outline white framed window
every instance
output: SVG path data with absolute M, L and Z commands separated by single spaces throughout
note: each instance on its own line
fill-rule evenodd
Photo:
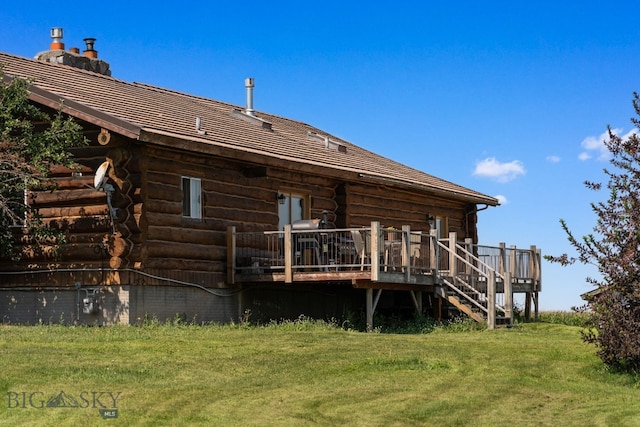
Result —
M 182 216 L 197 219 L 202 219 L 201 184 L 201 178 L 185 177 L 183 175 L 182 180 Z

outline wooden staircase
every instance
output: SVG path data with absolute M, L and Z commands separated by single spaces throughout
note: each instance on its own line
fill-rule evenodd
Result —
M 456 296 L 449 293 L 447 296 L 447 301 L 458 310 L 471 318 L 476 321 L 480 323 L 486 322 L 486 318 L 482 315 L 480 311 L 476 310 L 469 304 L 462 301 Z
M 437 241 L 436 258 L 440 263 L 437 273 L 440 284 L 437 294 L 446 301 L 453 308 L 480 323 L 486 322 L 490 330 L 498 324 L 511 324 L 513 320 L 512 309 L 511 276 L 508 271 L 499 272 L 481 260 L 474 254 L 470 245 L 457 242 L 455 233 L 451 233 L 449 239 L 441 239 Z M 498 302 L 497 291 L 500 287 L 502 298 Z

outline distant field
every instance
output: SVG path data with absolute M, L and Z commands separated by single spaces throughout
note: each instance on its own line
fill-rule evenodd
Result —
M 635 377 L 607 372 L 595 355 L 594 348 L 580 341 L 579 327 L 545 323 L 529 323 L 495 331 L 440 327 L 423 334 L 364 333 L 344 330 L 323 322 L 301 321 L 267 326 L 200 326 L 151 324 L 139 327 L 120 326 L 104 328 L 45 326 L 28 327 L 0 326 L 0 350 L 3 369 L 0 384 L 4 398 L 0 411 L 0 426 L 83 426 L 200 426 L 491 426 L 640 425 L 640 381 Z

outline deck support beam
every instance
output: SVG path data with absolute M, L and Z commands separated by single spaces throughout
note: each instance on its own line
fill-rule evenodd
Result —
M 375 300 L 373 294 L 373 288 L 367 288 L 366 291 L 366 325 L 367 331 L 373 331 L 373 316 L 379 300 L 382 290 L 383 289 L 378 289 L 376 293 Z
M 488 271 L 487 294 L 487 325 L 488 329 L 493 329 L 495 328 L 496 294 L 496 277 L 495 270 L 492 269 Z

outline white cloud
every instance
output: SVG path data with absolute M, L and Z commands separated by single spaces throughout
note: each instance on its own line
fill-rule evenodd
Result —
M 476 166 L 473 175 L 492 178 L 503 183 L 508 182 L 516 178 L 520 175 L 524 175 L 526 172 L 521 162 L 517 160 L 505 163 L 499 161 L 492 157 L 476 163 Z
M 500 205 L 504 205 L 508 204 L 508 200 L 507 200 L 506 196 L 502 195 L 498 195 L 494 196 L 499 202 Z
M 559 156 L 553 155 L 551 155 L 546 157 L 546 160 L 552 163 L 556 163 L 560 162 L 561 158 Z
M 609 135 L 608 132 L 604 132 L 597 137 L 591 136 L 587 137 L 581 142 L 581 146 L 585 151 L 581 152 L 578 157 L 581 160 L 587 160 L 593 157 L 593 155 L 597 155 L 597 160 L 602 161 L 606 161 L 611 157 L 610 153 L 604 143 L 604 141 L 609 139 Z M 622 128 L 611 129 L 614 134 L 619 136 L 623 139 L 629 138 L 632 134 L 636 133 L 635 128 L 621 136 Z

